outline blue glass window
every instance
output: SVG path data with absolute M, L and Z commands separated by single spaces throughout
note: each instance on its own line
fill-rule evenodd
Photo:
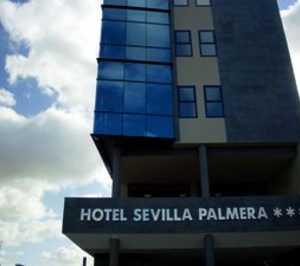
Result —
M 146 64 L 128 63 L 126 63 L 125 66 L 125 80 L 130 81 L 146 81 Z
M 94 133 L 97 134 L 117 135 L 121 135 L 122 133 L 122 116 L 121 114 L 109 113 L 100 113 L 96 112 L 95 114 L 94 129 Z
M 117 59 L 124 59 L 125 57 L 125 48 L 124 46 L 108 45 L 102 45 L 101 48 L 100 53 L 100 57 L 104 58 Z
M 147 80 L 148 82 L 167 83 L 171 83 L 172 81 L 172 77 L 171 68 L 170 66 L 162 65 L 151 65 L 150 63 L 147 67 Z
M 127 82 L 125 83 L 124 94 L 124 112 L 127 113 L 140 113 L 145 114 L 146 112 L 146 84 L 144 83 L 137 83 Z
M 179 117 L 182 118 L 193 118 L 197 117 L 197 106 L 195 87 L 193 86 L 180 86 L 179 88 L 178 86 L 179 113 Z
M 127 21 L 142 22 L 146 22 L 146 11 L 138 10 L 129 10 L 128 8 L 127 13 Z
M 145 115 L 144 115 L 124 114 L 123 121 L 123 134 L 127 136 L 145 136 L 146 134 L 146 119 Z
M 173 101 L 172 86 L 168 85 L 154 84 L 148 84 L 147 87 L 147 113 L 150 114 L 173 115 Z
M 148 46 L 157 47 L 167 48 L 170 47 L 170 41 L 169 30 L 169 26 L 162 25 L 148 24 L 147 27 L 147 44 Z
M 176 6 L 188 6 L 188 0 L 173 0 L 173 5 Z
M 196 0 L 196 5 L 199 6 L 210 6 L 210 0 Z
M 175 31 L 175 46 L 176 56 L 180 57 L 191 56 L 192 56 L 192 49 L 191 32 L 189 31 Z
M 147 22 L 151 23 L 168 24 L 169 24 L 169 15 L 166 13 L 158 12 L 154 12 L 148 11 L 147 14 Z
M 107 5 L 120 5 L 125 6 L 127 4 L 127 0 L 104 0 L 104 4 Z
M 199 31 L 199 35 L 200 51 L 201 56 L 208 57 L 212 57 L 217 56 L 217 51 L 215 39 L 215 35 L 214 31 L 208 30 L 204 30 L 206 31 Z
M 209 117 L 224 117 L 223 100 L 222 95 L 221 86 L 204 86 L 205 100 L 205 104 L 206 116 Z
M 126 44 L 129 45 L 133 45 L 146 46 L 146 36 L 147 38 L 146 31 L 146 24 L 134 23 L 128 22 L 127 25 L 127 29 Z
M 128 6 L 137 7 L 146 7 L 146 0 L 128 0 Z
M 126 19 L 126 10 L 124 9 L 109 8 L 105 8 L 105 12 L 103 12 L 103 19 L 106 20 L 118 20 L 125 21 Z
M 107 62 L 103 61 L 99 63 L 99 69 L 98 73 L 99 78 L 103 79 L 122 80 L 123 80 L 124 76 L 124 64 L 120 62 Z
M 123 100 L 124 96 L 123 89 L 123 82 L 110 81 L 106 81 L 102 80 L 98 82 L 97 90 L 96 109 L 97 111 L 114 112 L 122 112 L 123 108 Z
M 173 136 L 173 117 L 155 116 L 147 116 L 146 129 L 147 127 L 147 136 L 152 137 L 167 137 L 172 138 Z
M 101 39 L 101 43 L 106 44 L 115 44 L 120 45 L 125 44 L 126 30 L 126 23 L 122 22 L 114 21 L 103 21 L 102 24 L 102 30 Z
M 144 47 L 136 47 L 126 46 L 126 59 L 133 60 L 143 60 L 143 61 L 147 59 L 146 52 L 146 48 Z
M 170 49 L 163 49 L 151 48 L 147 48 L 147 59 L 148 61 L 161 62 L 171 62 L 171 54 Z
M 147 7 L 150 8 L 165 9 L 169 9 L 169 1 L 163 0 L 147 0 Z

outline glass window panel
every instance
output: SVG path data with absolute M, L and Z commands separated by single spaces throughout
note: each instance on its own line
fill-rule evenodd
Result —
M 158 65 L 150 65 L 150 63 L 147 67 L 147 81 L 150 82 L 167 83 L 171 83 L 172 81 L 171 67 L 170 66 Z
M 206 113 L 208 117 L 222 117 L 224 116 L 222 103 L 220 102 L 207 102 L 206 105 Z
M 173 136 L 173 118 L 171 117 L 157 116 L 147 116 L 146 124 L 147 132 L 147 136 L 152 137 L 165 137 L 172 138 Z
M 146 7 L 146 0 L 128 0 L 128 6 L 139 7 Z
M 127 10 L 127 21 L 145 22 L 146 22 L 146 13 L 145 11 L 135 10 Z
M 125 80 L 134 81 L 146 81 L 146 64 L 128 63 L 126 63 L 125 66 Z
M 216 56 L 216 48 L 215 44 L 201 44 L 201 55 L 206 56 Z
M 125 82 L 124 97 L 124 112 L 139 113 L 146 113 L 146 84 L 144 83 L 133 83 L 127 82 L 126 84 Z
M 154 23 L 169 24 L 169 15 L 167 13 L 157 12 L 149 12 L 151 11 L 147 12 L 147 22 Z
M 213 31 L 201 31 L 199 32 L 200 36 L 200 42 L 203 43 L 214 43 L 214 35 Z
M 190 44 L 177 44 L 176 47 L 176 56 L 192 56 L 192 48 Z
M 127 1 L 128 0 L 104 0 L 104 4 L 107 5 L 126 5 Z
M 146 48 L 142 47 L 131 47 L 127 46 L 126 49 L 126 59 L 135 60 L 146 60 Z
M 174 0 L 174 6 L 187 6 L 188 4 L 188 0 Z
M 123 110 L 123 100 L 124 96 L 123 89 L 123 82 L 105 81 L 102 80 L 98 81 L 97 91 L 96 106 L 96 110 L 103 111 L 118 112 L 122 112 Z
M 123 119 L 123 134 L 129 136 L 145 136 L 146 134 L 146 119 L 144 115 L 140 115 L 124 114 Z
M 152 84 L 148 84 L 147 87 L 147 113 L 150 114 L 159 114 L 172 115 L 173 113 L 173 101 L 172 86 L 168 85 Z
M 210 0 L 196 0 L 196 5 L 201 6 L 209 6 L 210 4 Z
M 124 22 L 108 21 L 103 21 L 102 24 L 102 30 L 101 39 L 101 43 L 106 44 L 116 44 L 118 45 L 125 44 L 126 29 L 126 25 Z
M 179 87 L 179 100 L 182 101 L 193 101 L 197 100 L 195 98 L 195 91 L 193 87 Z
M 221 101 L 222 99 L 220 87 L 205 87 L 205 96 L 207 101 Z
M 176 31 L 175 33 L 175 37 L 176 43 L 190 43 L 190 32 L 188 31 Z
M 105 79 L 122 80 L 124 77 L 124 64 L 119 62 L 107 62 L 103 61 L 99 63 L 99 78 Z
M 147 0 L 147 7 L 152 8 L 165 9 L 169 9 L 169 1 L 165 0 Z
M 100 57 L 102 58 L 119 59 L 124 59 L 125 57 L 125 47 L 123 46 L 104 45 L 101 45 L 100 53 Z
M 147 51 L 147 59 L 148 61 L 165 62 L 171 62 L 171 53 L 169 49 L 164 49 L 148 48 Z
M 97 134 L 119 135 L 123 134 L 122 133 L 122 116 L 121 114 L 107 113 L 102 113 L 96 112 L 95 114 L 94 127 L 94 133 Z
M 147 46 L 160 47 L 170 48 L 170 41 L 169 26 L 164 25 L 160 25 L 148 24 L 147 27 Z
M 146 24 L 134 23 L 127 23 L 127 29 L 126 44 L 129 45 L 135 45 L 146 46 Z
M 103 19 L 106 20 L 121 20 L 125 21 L 126 19 L 126 13 L 125 9 L 105 8 L 103 10 Z
M 182 118 L 192 117 L 196 117 L 197 115 L 195 103 L 191 103 L 182 102 L 179 106 L 179 116 Z

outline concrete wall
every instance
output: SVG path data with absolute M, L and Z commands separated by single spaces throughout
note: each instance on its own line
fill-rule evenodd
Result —
M 290 59 L 276 0 L 212 0 L 212 5 L 218 50 L 218 56 L 221 82 L 223 90 L 226 129 L 228 142 L 258 142 L 299 141 L 300 137 L 300 123 L 299 100 Z

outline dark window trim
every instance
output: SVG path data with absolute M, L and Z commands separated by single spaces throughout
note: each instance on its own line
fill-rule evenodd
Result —
M 204 94 L 205 106 L 205 111 L 206 117 L 211 118 L 223 118 L 225 117 L 223 100 L 222 87 L 221 85 L 205 85 L 203 86 L 204 90 Z M 220 103 L 222 107 L 222 115 L 220 116 L 208 115 L 207 108 L 207 103 Z M 220 93 L 220 100 L 208 100 L 207 97 L 207 88 L 218 88 Z
M 142 7 L 138 7 L 123 5 L 109 5 L 105 4 L 101 5 L 101 6 L 103 10 L 103 8 L 107 8 L 124 9 L 136 10 L 147 11 L 152 11 L 157 12 L 170 13 L 170 8 L 166 9 L 154 8 Z
M 214 30 L 199 30 L 198 33 L 199 45 L 199 49 L 201 57 L 217 57 L 218 55 L 218 51 L 216 43 L 216 35 Z M 216 53 L 213 55 L 206 55 L 202 53 L 201 45 L 203 44 L 212 44 L 216 47 L 215 48 Z M 213 41 L 211 42 L 206 42 L 201 40 L 201 32 L 211 32 L 213 35 Z
M 178 117 L 181 118 L 185 119 L 188 118 L 197 118 L 198 116 L 197 100 L 196 87 L 192 85 L 186 85 L 182 86 L 177 86 L 178 94 Z M 182 116 L 180 113 L 180 104 L 183 103 L 194 103 L 195 107 L 195 116 Z M 193 96 L 194 100 L 187 100 L 181 101 L 180 98 L 180 89 L 184 89 L 185 88 L 192 88 L 193 90 Z
M 191 30 L 175 30 L 174 33 L 175 47 L 175 51 L 176 57 L 192 57 L 193 55 L 193 50 L 192 41 Z M 180 44 L 185 45 L 190 45 L 191 50 L 191 54 L 187 55 L 178 55 L 177 52 L 177 45 L 182 45 Z M 177 39 L 177 33 L 179 32 L 187 32 L 189 37 L 189 41 L 187 42 L 178 42 Z

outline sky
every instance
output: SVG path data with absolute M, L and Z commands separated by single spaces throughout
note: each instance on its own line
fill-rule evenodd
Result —
M 79 197 L 101 197 L 110 196 L 111 182 L 90 136 L 93 125 L 93 114 L 96 83 L 96 59 L 99 47 L 101 9 L 99 0 L 0 0 L 0 247 L 0 266 L 14 266 L 19 263 L 29 266 L 82 266 L 82 256 L 88 256 L 88 266 L 93 266 L 93 259 L 78 248 L 61 233 L 61 228 L 64 197 L 74 196 Z M 298 85 L 300 89 L 300 0 L 278 0 Z

